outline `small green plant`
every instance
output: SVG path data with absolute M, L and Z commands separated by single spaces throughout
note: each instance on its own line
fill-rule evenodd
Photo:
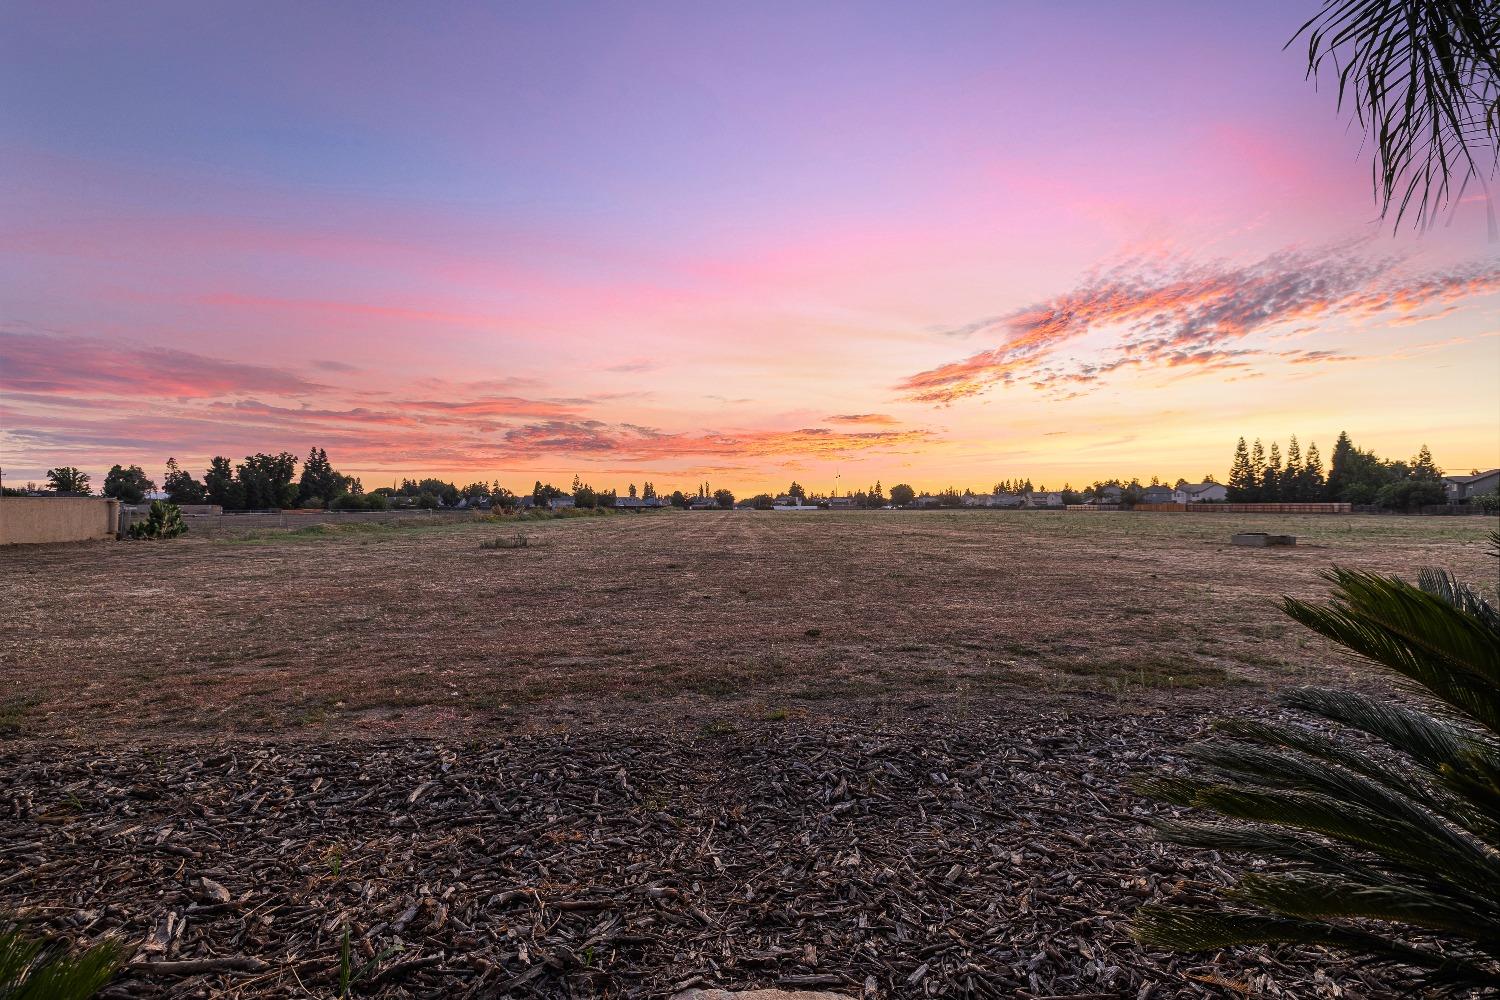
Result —
M 86 1000 L 96 994 L 114 975 L 123 960 L 119 944 L 108 942 L 76 952 L 25 937 L 14 927 L 0 929 L 0 998 L 7 1000 Z
M 517 531 L 512 537 L 502 536 L 480 542 L 480 548 L 491 550 L 525 548 L 530 546 L 529 536 Z
M 163 501 L 153 501 L 150 506 L 147 519 L 130 525 L 127 534 L 129 538 L 136 540 L 174 538 L 187 532 L 188 528 L 177 505 Z
M 358 966 L 353 963 L 350 928 L 346 924 L 341 940 L 339 955 L 339 985 L 338 1000 L 347 1000 L 351 997 L 354 986 L 368 977 L 381 962 L 392 955 L 399 953 L 403 949 L 398 945 L 383 949 L 368 961 Z

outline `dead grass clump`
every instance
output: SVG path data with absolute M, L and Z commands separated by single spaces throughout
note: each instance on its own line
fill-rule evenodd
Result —
M 513 536 L 502 536 L 482 541 L 479 548 L 489 550 L 529 548 L 533 544 L 529 536 L 517 531 Z
M 33 697 L 19 697 L 0 701 L 0 739 L 20 737 L 30 730 L 29 717 L 41 700 Z
M 1145 688 L 1198 688 L 1233 684 L 1238 680 L 1222 667 L 1215 664 L 1175 657 L 1146 657 L 1137 659 L 1069 660 L 1056 661 L 1048 665 L 1072 676 L 1096 679 L 1108 685 Z

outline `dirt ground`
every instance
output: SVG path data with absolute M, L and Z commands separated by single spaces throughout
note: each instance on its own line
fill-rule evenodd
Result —
M 1414 576 L 1420 566 L 1444 566 L 1493 591 L 1494 563 L 1483 553 L 1492 518 L 931 512 L 818 513 L 667 512 L 551 522 L 325 529 L 238 538 L 37 547 L 0 552 L 6 596 L 0 611 L 0 736 L 103 741 L 245 735 L 318 740 L 402 735 L 473 736 L 556 730 L 668 727 L 707 734 L 782 724 L 864 720 L 884 728 L 1007 716 L 1046 707 L 1129 712 L 1252 705 L 1287 683 L 1360 683 L 1361 669 L 1285 618 L 1274 603 L 1283 593 L 1315 598 L 1327 589 L 1318 573 L 1335 564 Z M 1228 544 L 1240 529 L 1298 534 L 1295 549 L 1248 549 Z M 521 532 L 526 547 L 483 548 Z

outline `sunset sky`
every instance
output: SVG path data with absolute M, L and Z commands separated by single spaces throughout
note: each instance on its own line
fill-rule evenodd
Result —
M 1224 476 L 1237 436 L 1317 441 L 1326 456 L 1341 428 L 1363 446 L 1404 459 L 1425 442 L 1449 472 L 1500 465 L 1500 261 L 1477 189 L 1433 233 L 1392 235 L 1371 198 L 1368 152 L 1331 91 L 1304 79 L 1305 50 L 1282 47 L 1318 4 L 686 3 L 486 5 L 346 3 L 4 4 L 0 17 L 0 464 L 9 485 L 67 463 L 94 473 L 136 462 L 158 481 L 168 455 L 199 474 L 210 456 L 319 447 L 368 488 L 424 474 L 529 489 L 533 479 L 690 489 L 703 479 L 745 495 L 799 480 L 814 491 L 896 483 L 985 488 L 1021 476 L 1055 488 L 1115 476 Z

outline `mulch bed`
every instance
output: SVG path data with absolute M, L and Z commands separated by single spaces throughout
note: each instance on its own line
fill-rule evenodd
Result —
M 18 913 L 35 930 L 85 941 L 118 934 L 137 950 L 105 997 L 338 997 L 345 967 L 357 997 L 660 996 L 688 986 L 823 988 L 855 996 L 1136 997 L 1395 995 L 1392 983 L 1327 952 L 1289 949 L 1183 956 L 1144 951 L 1127 937 L 1128 915 L 1144 899 L 1199 896 L 1230 879 L 1230 863 L 1153 843 L 1141 823 L 1156 807 L 1122 789 L 1125 774 L 1158 764 L 1204 728 L 1201 719 L 1163 715 L 1097 718 L 1051 716 L 917 733 L 870 734 L 770 728 L 713 738 L 634 732 L 447 743 L 418 741 L 88 747 L 49 743 L 0 745 L 0 912 Z

